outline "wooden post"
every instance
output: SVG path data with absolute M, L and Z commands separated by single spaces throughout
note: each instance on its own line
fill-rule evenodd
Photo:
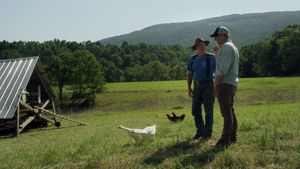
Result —
M 18 138 L 19 134 L 19 125 L 20 111 L 20 105 L 18 102 L 17 106 L 17 110 L 16 119 L 16 135 Z
M 54 115 L 55 113 L 54 117 L 55 123 L 57 121 L 56 116 L 56 109 L 55 104 L 53 98 L 51 99 L 53 111 Z
M 41 87 L 42 86 L 38 85 L 38 103 L 41 104 Z
M 40 110 L 49 114 L 54 115 L 56 116 L 64 119 L 70 121 L 77 123 L 79 123 L 81 125 L 85 125 L 86 127 L 86 124 L 80 122 L 72 119 L 58 114 L 54 114 L 54 113 L 41 107 L 35 106 L 34 107 Z

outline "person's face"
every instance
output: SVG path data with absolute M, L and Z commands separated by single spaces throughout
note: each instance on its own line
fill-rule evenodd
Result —
M 216 42 L 220 45 L 222 45 L 226 40 L 226 39 L 225 35 L 217 35 L 215 38 Z
M 205 42 L 199 42 L 196 48 L 198 53 L 204 53 L 206 50 L 206 46 Z

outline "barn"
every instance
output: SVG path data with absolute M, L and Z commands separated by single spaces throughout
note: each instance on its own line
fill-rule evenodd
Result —
M 10 134 L 14 136 L 18 136 L 25 129 L 47 126 L 48 122 L 52 123 L 59 128 L 60 124 L 56 119 L 55 95 L 48 79 L 41 63 L 39 57 L 29 57 L 27 58 L 10 59 L 4 60 L 0 60 L 0 134 Z

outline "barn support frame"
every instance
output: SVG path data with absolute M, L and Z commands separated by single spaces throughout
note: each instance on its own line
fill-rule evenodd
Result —
M 16 135 L 18 138 L 19 134 L 19 127 L 20 127 L 19 123 L 20 119 L 19 121 L 20 115 L 20 104 L 18 104 L 17 107 L 16 121 Z
M 61 123 L 57 121 L 57 117 L 67 120 L 72 122 L 77 123 L 80 125 L 86 125 L 86 124 L 67 117 L 60 115 L 59 116 L 56 112 L 55 104 L 51 98 L 52 106 L 53 111 L 47 110 L 46 108 L 47 106 L 50 102 L 50 100 L 48 100 L 41 106 L 32 106 L 24 102 L 20 99 L 19 102 L 17 110 L 16 118 L 17 122 L 16 128 L 16 132 L 15 136 L 19 136 L 19 135 L 27 125 L 31 123 L 35 118 L 39 117 L 53 124 L 57 127 L 60 127 Z M 20 120 L 20 106 L 22 106 L 26 108 L 32 112 L 34 112 L 34 114 L 33 116 L 29 116 L 22 124 L 19 124 Z M 45 116 L 43 113 L 46 114 L 53 116 L 53 120 Z
M 56 126 L 60 126 L 60 124 L 57 120 L 57 118 L 61 118 L 75 122 L 81 125 L 86 125 L 72 119 L 57 114 L 55 106 L 55 94 L 52 88 L 49 80 L 38 56 L 23 58 L 0 60 L 0 93 L 6 97 L 1 97 L 0 105 L 1 109 L 0 114 L 0 134 L 18 136 L 22 132 L 25 127 L 29 128 L 30 127 L 36 128 L 37 127 L 44 127 L 48 122 L 52 123 Z

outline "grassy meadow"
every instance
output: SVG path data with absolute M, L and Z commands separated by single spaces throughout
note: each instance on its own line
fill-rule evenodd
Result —
M 22 134 L 16 138 L 0 138 L 0 168 L 32 169 L 37 168 L 61 168 L 65 169 L 98 168 L 195 168 L 289 168 L 300 168 L 300 77 L 294 77 L 290 78 L 254 78 L 240 79 L 236 100 L 236 109 L 239 126 L 237 143 L 226 149 L 214 149 L 209 145 L 216 142 L 219 137 L 223 124 L 217 101 L 215 105 L 214 118 L 214 131 L 212 139 L 205 142 L 193 143 L 191 139 L 195 133 L 193 118 L 191 114 L 191 98 L 187 97 L 186 81 L 145 82 L 115 83 L 107 84 L 107 92 L 97 95 L 95 108 L 77 113 L 68 113 L 67 116 L 88 124 L 87 126 L 78 126 L 71 122 L 61 120 L 62 124 L 60 128 L 51 127 L 31 130 Z M 153 124 L 157 124 L 157 134 L 154 139 L 145 141 L 142 145 L 135 145 L 133 139 L 128 137 L 126 133 L 116 127 L 121 124 L 133 128 L 141 128 Z M 166 114 L 173 111 L 179 114 L 186 113 L 186 119 L 180 123 L 172 123 L 167 120 Z

